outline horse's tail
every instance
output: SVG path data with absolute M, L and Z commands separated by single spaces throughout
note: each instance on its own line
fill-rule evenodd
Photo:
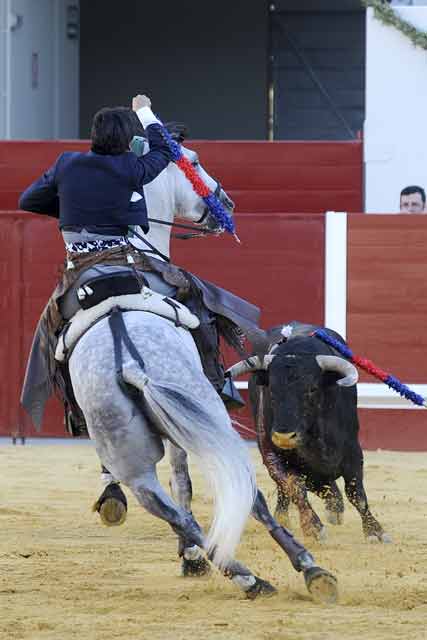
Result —
M 244 442 L 233 428 L 228 415 L 219 397 L 213 393 L 205 400 L 209 405 L 204 404 L 193 394 L 192 390 L 172 384 L 159 384 L 150 379 L 144 370 L 134 361 L 124 366 L 123 377 L 125 381 L 143 392 L 144 406 L 148 416 L 161 425 L 162 430 L 173 442 L 196 457 L 202 472 L 207 480 L 214 499 L 214 516 L 206 542 L 206 550 L 217 565 L 224 569 L 233 557 L 252 507 L 256 493 L 256 480 L 248 449 Z

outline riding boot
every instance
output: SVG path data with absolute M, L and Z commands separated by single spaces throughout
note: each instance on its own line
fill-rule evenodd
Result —
M 214 315 L 210 313 L 211 317 L 202 318 L 199 327 L 190 331 L 192 335 L 199 353 L 204 373 L 216 390 L 220 393 L 224 385 L 225 379 L 225 371 L 220 361 L 219 338 Z
M 64 404 L 64 422 L 67 430 L 70 435 L 74 437 L 87 437 L 88 433 L 85 419 L 83 414 L 77 404 L 73 404 L 72 406 L 66 402 Z
M 75 398 L 67 365 L 58 364 L 56 375 L 56 379 L 64 404 L 64 423 L 69 434 L 74 437 L 87 437 L 88 433 L 85 418 Z
M 200 356 L 203 369 L 205 374 L 220 396 L 228 410 L 239 409 L 246 405 L 238 391 L 231 378 L 226 375 L 224 368 L 220 360 L 220 342 L 216 316 L 204 308 L 199 328 L 190 331 L 195 342 Z

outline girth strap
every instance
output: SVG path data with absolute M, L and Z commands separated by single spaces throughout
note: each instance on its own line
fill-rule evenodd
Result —
M 179 318 L 178 311 L 180 306 L 170 298 L 166 297 L 162 299 L 164 300 L 163 301 L 170 305 L 174 311 L 175 315 L 175 318 L 174 323 L 176 327 L 181 327 L 183 326 Z
M 130 394 L 130 385 L 123 379 L 123 364 L 122 343 L 124 343 L 129 353 L 143 370 L 145 369 L 144 361 L 131 339 L 128 333 L 123 317 L 122 310 L 118 307 L 114 307 L 108 319 L 109 324 L 113 339 L 116 373 L 118 383 L 122 390 L 128 395 Z

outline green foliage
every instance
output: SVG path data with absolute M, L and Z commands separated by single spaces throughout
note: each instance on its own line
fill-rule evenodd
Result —
M 420 47 L 425 50 L 427 50 L 427 32 L 420 30 L 399 16 L 395 10 L 387 3 L 382 0 L 360 0 L 365 7 L 373 7 L 375 17 L 380 20 L 383 24 L 393 26 L 411 40 L 414 45 Z

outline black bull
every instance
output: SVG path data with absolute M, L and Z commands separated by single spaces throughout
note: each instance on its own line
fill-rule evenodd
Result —
M 278 487 L 278 509 L 286 521 L 288 508 L 291 501 L 298 507 L 303 534 L 321 539 L 326 534 L 322 523 L 307 499 L 307 489 L 325 499 L 327 519 L 335 525 L 343 521 L 344 502 L 335 480 L 343 476 L 347 498 L 360 514 L 364 533 L 368 539 L 386 542 L 391 540 L 370 511 L 363 483 L 363 453 L 358 440 L 359 426 L 357 411 L 357 371 L 332 348 L 310 333 L 318 327 L 293 322 L 291 335 L 272 347 L 277 341 L 277 329 L 263 334 L 267 337 L 263 353 L 258 348 L 258 357 L 252 358 L 250 370 L 254 372 L 249 382 L 249 394 L 257 430 L 258 442 L 264 463 Z M 334 337 L 344 341 L 337 333 L 327 330 Z M 268 351 L 270 355 L 263 356 Z

